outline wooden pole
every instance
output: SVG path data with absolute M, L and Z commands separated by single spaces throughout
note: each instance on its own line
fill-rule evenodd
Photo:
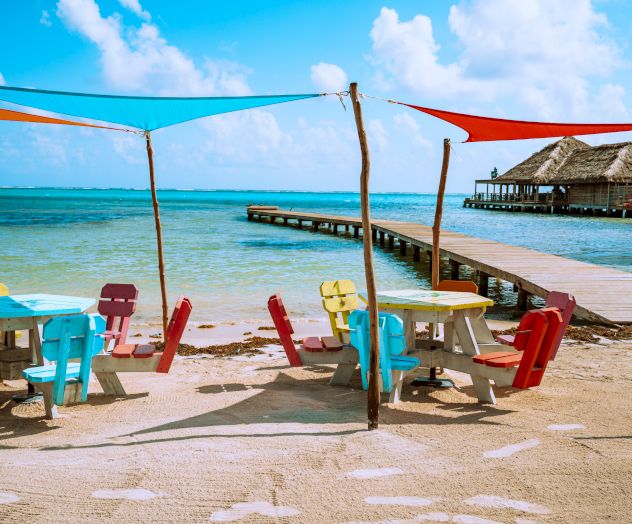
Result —
M 350 83 L 350 93 L 361 150 L 362 167 L 361 172 L 360 187 L 362 218 L 363 246 L 370 329 L 370 365 L 367 409 L 369 430 L 378 428 L 380 394 L 379 375 L 379 357 L 378 312 L 372 250 L 372 234 L 370 214 L 369 184 L 370 166 L 370 158 L 367 139 L 359 97 L 357 83 Z
M 443 158 L 439 185 L 436 205 L 434 222 L 432 230 L 433 234 L 432 259 L 432 289 L 436 289 L 439 283 L 440 261 L 440 249 L 439 245 L 440 239 L 440 233 L 443 205 L 444 194 L 449 164 L 450 152 L 450 139 L 444 139 Z
M 162 304 L 163 342 L 166 340 L 168 321 L 168 308 L 163 255 L 161 221 L 160 222 L 159 205 L 156 193 L 156 188 L 154 174 L 153 151 L 151 141 L 151 136 L 149 131 L 145 131 L 146 142 L 149 168 L 151 192 L 154 214 L 157 241 L 159 274 L 161 290 Z

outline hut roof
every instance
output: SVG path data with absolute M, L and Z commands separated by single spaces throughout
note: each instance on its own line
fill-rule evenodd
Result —
M 632 182 L 632 142 L 623 142 L 625 143 L 606 144 L 585 149 L 577 150 L 571 155 L 549 179 L 549 183 L 560 184 L 610 182 L 615 183 Z
M 577 151 L 591 149 L 589 145 L 573 137 L 565 137 L 560 140 L 548 145 L 508 171 L 496 179 L 498 181 L 515 182 L 547 183 L 550 179 L 568 159 L 571 155 Z

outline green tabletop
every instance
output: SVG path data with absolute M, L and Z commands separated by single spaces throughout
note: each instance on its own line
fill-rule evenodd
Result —
M 494 303 L 491 299 L 472 293 L 467 292 L 437 291 L 418 289 L 409 289 L 405 290 L 382 291 L 377 293 L 378 307 L 397 309 L 412 310 L 439 311 L 448 311 L 477 308 L 485 308 L 493 305 Z M 363 302 L 367 303 L 366 292 L 360 292 L 358 295 Z

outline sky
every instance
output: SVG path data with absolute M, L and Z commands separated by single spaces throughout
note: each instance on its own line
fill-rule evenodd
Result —
M 301 2 L 297 1 L 115 0 L 1 0 L 0 29 L 0 84 L 53 90 L 149 96 L 227 96 L 333 92 L 346 90 L 350 81 L 358 81 L 360 92 L 373 96 L 362 99 L 372 164 L 371 191 L 436 193 L 444 137 L 453 140 L 448 192 L 472 193 L 475 179 L 487 178 L 495 166 L 502 173 L 552 140 L 535 140 L 463 144 L 466 134 L 460 129 L 413 110 L 380 99 L 390 99 L 459 112 L 514 119 L 571 122 L 632 122 L 632 51 L 627 40 L 632 31 L 632 0 L 531 0 L 391 1 Z M 358 190 L 361 157 L 350 102 L 330 96 L 211 117 L 153 132 L 157 182 L 161 188 L 244 189 L 339 191 Z M 142 136 L 109 131 L 61 126 L 0 122 L 0 186 L 118 187 L 147 188 L 147 161 Z M 584 138 L 591 144 L 632 140 L 632 132 Z M 0 102 L 0 108 L 21 109 Z

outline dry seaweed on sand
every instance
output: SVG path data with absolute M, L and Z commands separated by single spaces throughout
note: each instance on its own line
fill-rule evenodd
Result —
M 202 324 L 198 326 L 198 329 L 212 329 L 216 327 L 215 325 L 211 324 Z
M 260 326 L 256 329 L 261 330 L 268 330 L 272 331 L 277 329 L 273 326 Z
M 281 341 L 277 338 L 272 338 L 253 336 L 243 341 L 234 342 L 225 344 L 213 345 L 199 347 L 188 344 L 180 343 L 178 347 L 177 354 L 184 356 L 200 355 L 204 354 L 218 356 L 254 355 L 263 353 L 262 348 L 269 345 L 280 345 Z M 162 341 L 153 343 L 158 351 L 162 351 L 164 344 Z
M 597 343 L 603 338 L 613 340 L 632 340 L 632 325 L 617 328 L 613 328 L 601 325 L 589 325 L 585 326 L 568 326 L 564 338 L 567 341 Z M 517 329 L 516 327 L 504 330 L 491 330 L 494 337 L 501 335 L 514 335 Z

